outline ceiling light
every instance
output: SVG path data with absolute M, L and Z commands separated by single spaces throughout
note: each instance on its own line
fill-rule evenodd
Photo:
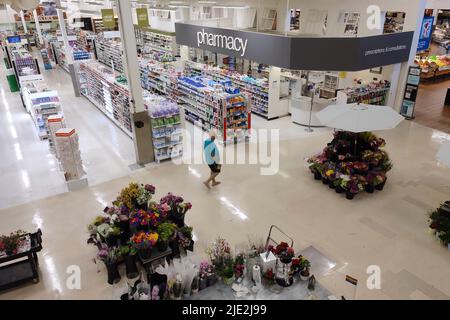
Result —
M 200 4 L 215 4 L 218 2 L 216 1 L 201 1 L 203 0 L 197 2 Z
M 251 8 L 248 5 L 244 6 L 240 6 L 232 5 L 228 6 L 224 5 L 215 5 L 213 6 L 212 7 L 212 8 L 216 8 L 229 9 L 246 9 Z

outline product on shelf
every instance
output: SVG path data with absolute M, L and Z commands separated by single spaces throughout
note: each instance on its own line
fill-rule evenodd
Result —
M 183 148 L 181 114 L 181 109 L 177 104 L 161 96 L 148 93 L 144 98 L 145 104 L 148 110 L 151 119 L 155 159 L 158 161 L 182 156 Z
M 73 128 L 60 128 L 55 134 L 55 139 L 56 151 L 58 155 L 61 166 L 63 170 L 66 181 L 75 180 L 80 179 L 86 174 L 83 167 L 80 153 L 79 148 L 78 135 Z
M 60 158 L 56 151 L 55 142 L 56 133 L 59 129 L 64 128 L 66 127 L 65 123 L 64 118 L 62 115 L 58 114 L 56 115 L 52 115 L 47 118 L 47 121 L 46 126 L 48 139 L 50 150 L 56 157 L 58 159 Z
M 223 69 L 224 68 L 212 67 L 207 65 L 189 61 L 187 61 L 185 66 L 186 74 L 191 75 L 205 75 L 215 80 L 231 81 L 233 85 L 239 88 L 241 92 L 248 96 L 251 107 L 251 111 L 266 118 L 268 117 L 269 101 L 269 88 L 268 79 L 264 78 L 260 79 L 256 79 L 246 75 L 242 75 L 236 72 Z
M 47 138 L 48 134 L 46 125 L 48 117 L 53 115 L 62 114 L 62 110 L 59 99 L 58 92 L 54 90 L 49 90 L 44 80 L 31 80 L 23 82 L 22 83 L 21 89 L 23 100 L 27 110 L 31 115 L 34 122 L 38 130 L 38 134 L 41 139 Z
M 431 78 L 437 76 L 442 76 L 450 74 L 450 55 L 442 55 L 438 56 L 436 55 L 432 55 L 427 57 L 416 57 L 415 62 L 421 69 L 421 78 L 426 79 Z
M 386 80 L 382 81 L 374 82 L 356 87 L 350 88 L 345 89 L 338 91 L 338 101 L 343 99 L 347 101 L 343 103 L 361 103 L 375 105 L 386 105 L 386 100 L 387 94 L 390 88 L 390 82 Z
M 177 83 L 178 101 L 182 102 L 184 107 L 186 119 L 196 125 L 200 126 L 203 130 L 208 132 L 214 129 L 218 132 L 223 142 L 241 140 L 248 137 L 248 129 L 250 129 L 250 116 L 246 96 L 239 92 L 238 88 L 230 87 L 230 81 L 217 82 L 209 78 L 200 76 L 188 77 L 182 76 L 177 79 Z
M 175 33 L 170 33 L 158 30 L 142 28 L 136 28 L 135 31 L 139 46 L 143 52 L 158 51 L 158 52 L 167 53 L 173 56 L 179 55 L 179 45 L 176 44 Z
M 124 72 L 124 69 L 122 59 L 122 47 L 120 39 L 112 38 L 104 38 L 101 34 L 97 36 L 95 42 L 96 52 L 98 61 L 112 68 L 118 72 Z
M 93 60 L 80 63 L 80 77 L 81 93 L 89 99 L 95 105 L 128 135 L 131 136 L 132 132 L 130 102 L 129 91 L 127 85 L 121 83 L 123 79 L 119 78 L 120 82 L 116 78 L 118 75 L 109 68 L 98 62 Z
M 46 49 L 41 49 L 41 55 L 45 69 L 47 70 L 52 69 L 52 65 L 48 54 L 48 50 Z

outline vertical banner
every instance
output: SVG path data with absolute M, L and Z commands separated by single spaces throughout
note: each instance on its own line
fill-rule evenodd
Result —
M 101 9 L 101 11 L 103 26 L 105 28 L 115 28 L 116 26 L 115 18 L 114 17 L 114 13 L 113 9 Z
M 148 9 L 146 8 L 136 8 L 136 13 L 137 17 L 138 27 L 148 27 L 149 25 Z
M 421 51 L 426 50 L 429 48 L 431 39 L 432 37 L 432 31 L 433 27 L 434 17 L 424 17 L 422 22 L 422 26 L 421 28 L 417 51 Z

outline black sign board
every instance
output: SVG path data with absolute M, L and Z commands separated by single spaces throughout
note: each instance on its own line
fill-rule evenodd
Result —
M 313 38 L 303 37 L 291 37 L 280 35 L 202 26 L 182 23 L 175 23 L 177 44 L 184 45 L 194 48 L 198 48 L 231 56 L 243 58 L 265 64 L 295 70 L 356 71 L 408 61 L 414 32 L 405 32 L 365 37 L 343 38 L 317 37 Z
M 420 67 L 410 66 L 409 68 L 407 81 L 406 85 L 402 104 L 400 114 L 404 116 L 407 119 L 414 119 L 414 111 L 418 90 L 419 89 L 420 75 L 421 70 Z

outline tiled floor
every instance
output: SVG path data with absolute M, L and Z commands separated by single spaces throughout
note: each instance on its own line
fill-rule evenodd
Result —
M 84 189 L 43 198 L 45 194 L 34 197 L 45 185 L 56 186 L 62 183 L 46 156 L 45 143 L 34 138 L 34 129 L 12 95 L 6 92 L 3 81 L 0 112 L 6 113 L 0 131 L 2 153 L 8 156 L 0 158 L 1 173 L 0 190 L 2 205 L 0 235 L 16 229 L 34 230 L 39 227 L 43 232 L 44 248 L 40 254 L 41 283 L 0 293 L 0 299 L 66 298 L 71 299 L 108 299 L 116 297 L 125 287 L 125 279 L 114 287 L 107 285 L 104 267 L 93 263 L 94 248 L 86 244 L 86 226 L 117 194 L 121 188 L 131 181 L 153 183 L 157 188 L 157 198 L 170 191 L 181 194 L 194 205 L 187 218 L 187 223 L 193 226 L 197 240 L 195 251 L 202 255 L 206 246 L 219 235 L 226 238 L 234 246 L 246 241 L 249 235 L 265 238 L 271 224 L 275 224 L 293 237 L 297 250 L 312 250 L 311 255 L 316 257 L 318 281 L 336 296 L 361 299 L 448 299 L 450 295 L 450 252 L 427 233 L 427 211 L 448 198 L 450 188 L 450 170 L 435 161 L 435 155 L 443 139 L 450 138 L 446 134 L 406 121 L 394 130 L 379 133 L 388 143 L 387 148 L 395 165 L 384 191 L 372 195 L 363 194 L 350 201 L 319 183 L 313 180 L 304 163 L 304 158 L 321 150 L 330 139 L 328 130 L 316 130 L 313 135 L 307 135 L 302 127 L 292 125 L 287 117 L 268 124 L 259 119 L 255 119 L 256 124 L 280 128 L 279 172 L 273 176 L 260 175 L 260 165 L 225 165 L 220 178 L 223 185 L 208 191 L 201 182 L 209 174 L 206 165 L 175 165 L 169 162 L 130 172 L 127 165 L 133 161 L 132 151 L 119 131 L 93 107 L 79 99 L 70 98 L 69 89 L 62 84 L 69 78 L 60 71 L 52 71 L 53 82 L 57 89 L 65 93 L 63 99 L 68 120 L 79 129 L 83 156 L 90 169 L 90 186 Z M 379 265 L 381 272 L 381 290 L 369 290 L 366 286 L 367 268 L 372 265 Z M 81 267 L 81 290 L 69 290 L 66 285 L 69 274 L 65 272 L 71 264 Z M 344 281 L 346 273 L 360 280 L 357 288 L 351 287 Z M 7 113 L 9 109 L 18 137 L 12 140 Z M 14 157 L 14 143 L 19 143 L 23 154 L 23 161 Z M 22 170 L 28 170 L 31 188 L 27 188 L 21 177 Z

